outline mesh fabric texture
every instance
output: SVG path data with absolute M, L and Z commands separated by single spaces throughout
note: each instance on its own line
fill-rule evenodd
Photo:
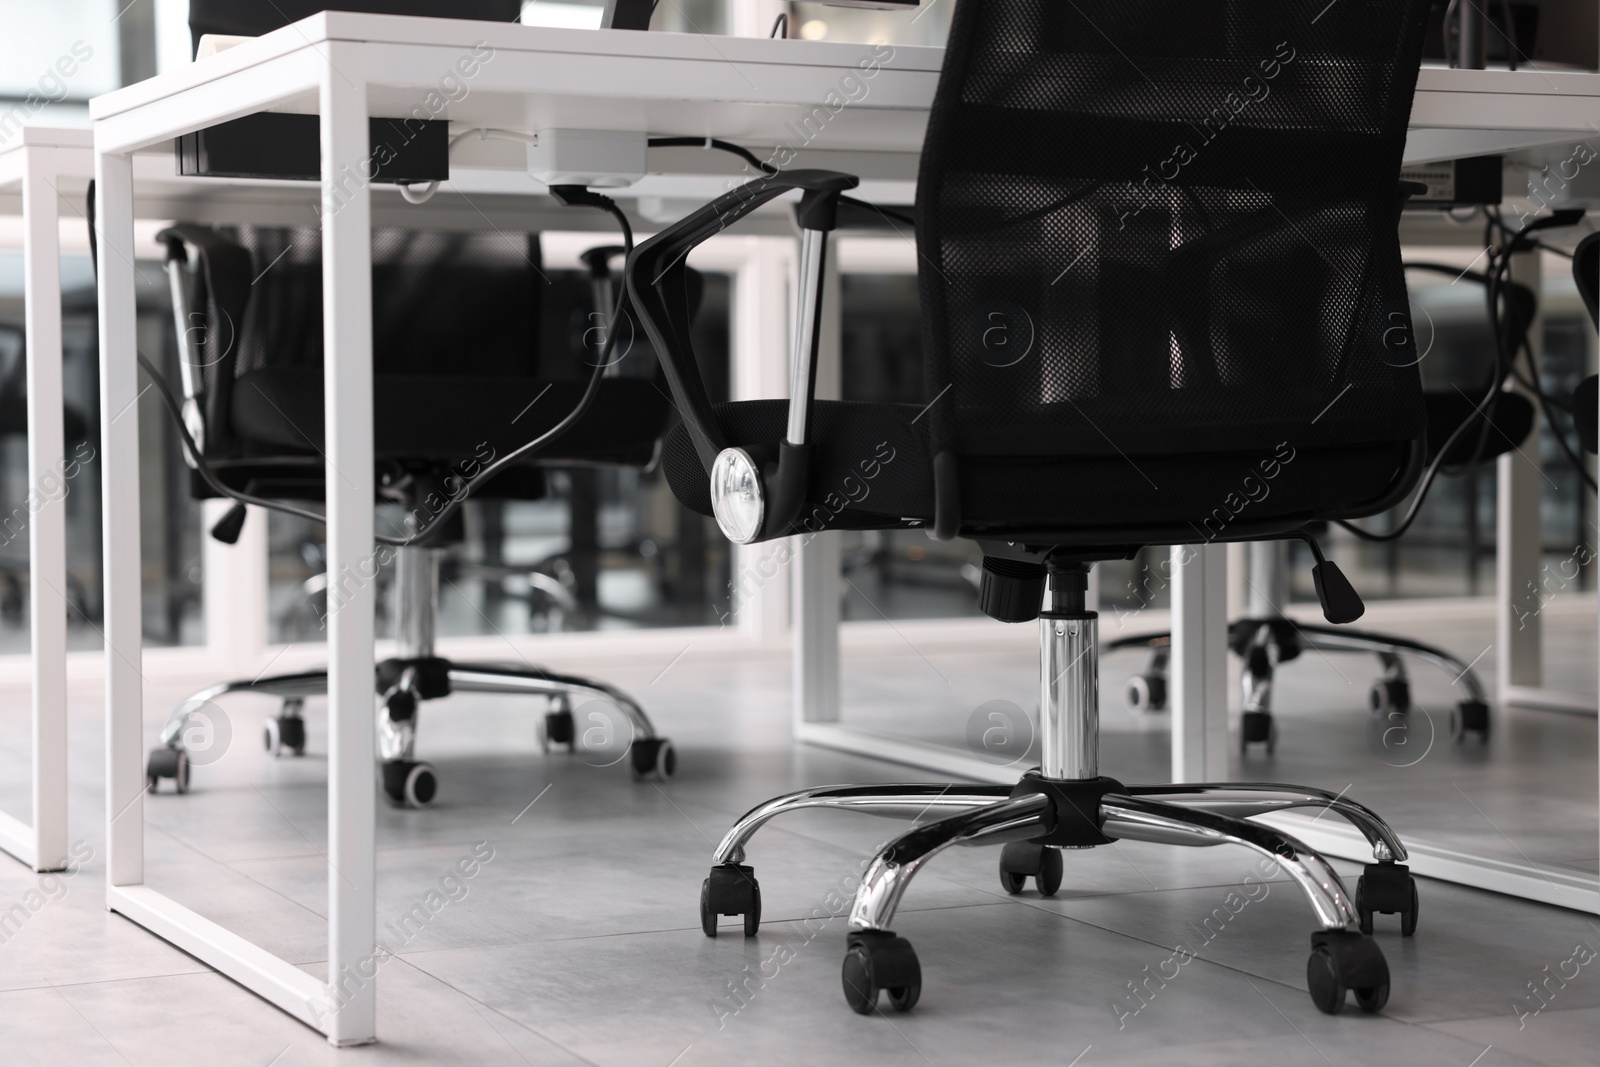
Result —
M 1398 175 L 1421 49 L 1426 0 L 1042 0 L 965 0 L 957 8 L 922 158 L 918 197 L 920 280 L 932 449 L 966 457 L 1147 456 L 1263 451 L 1286 439 L 1301 447 L 1410 442 L 1422 436 L 1423 413 L 1397 235 Z

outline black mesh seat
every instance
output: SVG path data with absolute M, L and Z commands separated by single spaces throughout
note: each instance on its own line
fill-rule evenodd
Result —
M 1425 450 L 1425 412 L 1399 249 L 1400 169 L 1428 0 L 965 0 L 957 4 L 922 154 L 915 213 L 924 364 L 922 404 L 852 404 L 814 400 L 828 236 L 854 177 L 815 170 L 769 174 L 723 196 L 640 245 L 628 262 L 629 294 L 662 362 L 684 425 L 665 446 L 669 480 L 683 503 L 714 515 L 729 538 L 747 544 L 828 528 L 930 527 L 936 538 L 971 537 L 984 550 L 982 609 L 998 621 L 1037 623 L 1040 646 L 1039 766 L 1012 785 L 929 783 L 808 788 L 754 807 L 720 841 L 701 895 L 702 931 L 716 938 L 720 916 L 742 916 L 746 937 L 760 928 L 760 890 L 744 847 L 766 822 L 791 810 L 821 806 L 930 819 L 894 838 L 866 867 L 852 908 L 841 983 L 847 1004 L 869 1016 L 885 990 L 894 1009 L 909 1011 L 921 996 L 920 962 L 890 925 L 907 884 L 935 854 L 954 844 L 1003 844 L 998 871 L 1006 892 L 1056 893 L 1073 851 L 1125 839 L 1184 845 L 1240 844 L 1287 868 L 1317 915 L 1306 979 L 1316 1006 L 1335 1014 L 1351 991 L 1366 1012 L 1383 1007 L 1390 974 L 1372 934 L 1374 914 L 1399 914 L 1402 935 L 1416 929 L 1417 897 L 1400 838 L 1372 811 L 1329 789 L 1247 783 L 1133 786 L 1099 773 L 1098 616 L 1086 599 L 1089 566 L 1152 545 L 1226 543 L 1308 533 L 1308 522 L 1371 515 L 1395 504 L 1415 485 Z M 789 400 L 712 405 L 699 375 L 681 311 L 685 258 L 696 245 L 786 192 L 800 191 L 800 281 Z M 1327 861 L 1290 835 L 1253 819 L 1289 806 L 1330 809 L 1356 826 L 1374 850 L 1352 896 Z M 1339 625 L 1360 617 L 1360 599 L 1312 540 L 1325 615 Z

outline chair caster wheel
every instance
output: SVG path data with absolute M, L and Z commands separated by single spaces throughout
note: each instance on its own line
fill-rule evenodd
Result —
M 761 913 L 761 899 L 759 885 L 753 874 L 753 867 L 733 864 L 726 864 L 713 867 L 708 878 L 703 882 L 700 903 L 702 930 L 708 938 L 717 937 L 717 922 L 720 915 L 743 916 L 744 936 L 753 938 L 759 929 Z
M 1363 934 L 1372 934 L 1374 914 L 1399 914 L 1402 936 L 1414 936 L 1419 912 L 1419 896 L 1415 880 L 1406 865 L 1388 862 L 1367 864 L 1357 882 L 1355 897 L 1355 904 L 1360 920 L 1360 929 Z
M 630 747 L 630 755 L 633 772 L 636 779 L 643 779 L 653 775 L 661 779 L 670 779 L 676 772 L 676 752 L 667 738 L 636 739 Z
M 1063 879 L 1064 864 L 1060 850 L 1025 841 L 1008 843 L 1002 849 L 999 862 L 1001 884 L 1008 894 L 1017 895 L 1021 893 L 1026 880 L 1030 876 L 1034 877 L 1036 886 L 1041 896 L 1050 897 L 1058 891 Z
M 1373 715 L 1381 717 L 1393 713 L 1404 714 L 1410 711 L 1411 705 L 1409 682 L 1403 678 L 1383 678 L 1374 682 L 1369 692 L 1369 706 Z
M 541 747 L 547 755 L 552 745 L 564 745 L 571 751 L 574 744 L 575 731 L 573 719 L 570 709 L 563 707 L 558 710 L 547 712 L 544 719 L 544 726 L 541 738 Z
M 1388 968 L 1380 949 L 1370 937 L 1347 930 L 1325 930 L 1312 934 L 1312 950 L 1307 966 L 1307 978 L 1310 995 L 1317 1008 L 1328 1015 L 1338 1014 L 1344 1006 L 1346 990 L 1354 991 L 1360 1009 L 1369 1013 L 1377 1012 L 1386 1004 L 1390 992 Z
M 409 808 L 423 808 L 433 801 L 437 792 L 437 776 L 433 767 L 425 762 L 401 759 L 388 761 L 382 765 L 382 772 L 384 791 L 389 800 L 397 806 Z
M 866 1015 L 876 1010 L 879 990 L 887 990 L 892 1008 L 900 1012 L 910 1011 L 920 998 L 921 978 L 919 961 L 908 941 L 887 931 L 855 931 L 850 934 L 842 970 L 842 985 L 846 1001 L 856 1013 Z
M 1126 699 L 1129 709 L 1154 712 L 1167 710 L 1167 678 L 1163 675 L 1146 673 L 1131 677 L 1127 682 Z
M 1450 721 L 1450 732 L 1453 739 L 1458 742 L 1464 740 L 1467 733 L 1477 733 L 1484 744 L 1488 741 L 1490 732 L 1489 710 L 1487 704 L 1480 701 L 1468 700 L 1460 702 L 1451 712 Z
M 147 762 L 147 790 L 153 793 L 158 791 L 159 779 L 166 778 L 173 778 L 176 793 L 183 794 L 188 791 L 190 776 L 190 762 L 187 752 L 181 748 L 161 747 L 150 751 Z
M 281 758 L 286 752 L 298 756 L 304 756 L 306 740 L 304 720 L 297 715 L 292 717 L 284 715 L 263 720 L 263 741 L 267 753 L 275 758 Z
M 1253 743 L 1264 743 L 1268 755 L 1274 754 L 1277 732 L 1275 721 L 1271 713 L 1266 711 L 1244 711 L 1241 716 L 1240 753 L 1247 753 L 1249 745 Z

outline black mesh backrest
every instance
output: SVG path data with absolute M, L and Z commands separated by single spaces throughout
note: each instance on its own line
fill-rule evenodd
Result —
M 538 235 L 375 228 L 372 235 L 373 291 L 373 361 L 375 374 L 505 378 L 578 377 L 583 369 L 576 358 L 559 366 L 540 365 L 541 310 L 545 286 Z M 235 330 L 228 321 L 240 313 L 220 307 L 214 293 L 208 294 L 206 344 L 216 340 L 215 355 L 203 354 L 208 424 L 214 434 L 227 435 L 231 383 L 251 370 L 322 367 L 323 349 L 320 231 L 314 228 L 234 227 L 220 232 L 249 253 L 250 263 L 235 269 L 251 273 L 240 325 Z
M 1419 62 L 1425 0 L 964 0 L 957 6 L 922 158 L 918 200 L 921 299 L 934 450 L 968 456 L 1159 455 L 1265 450 L 1288 437 L 1300 448 L 1416 440 L 1424 427 L 1398 242 L 1398 173 Z
M 523 0 L 330 0 L 190 0 L 189 24 L 195 49 L 202 34 L 258 36 L 326 10 L 509 22 L 518 20 Z

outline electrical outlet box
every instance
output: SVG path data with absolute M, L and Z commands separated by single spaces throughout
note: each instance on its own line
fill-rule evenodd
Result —
M 538 130 L 538 142 L 527 147 L 527 163 L 529 174 L 536 180 L 547 185 L 578 185 L 594 188 L 619 188 L 629 186 L 644 176 L 646 164 L 647 134 L 643 132 L 560 129 Z

